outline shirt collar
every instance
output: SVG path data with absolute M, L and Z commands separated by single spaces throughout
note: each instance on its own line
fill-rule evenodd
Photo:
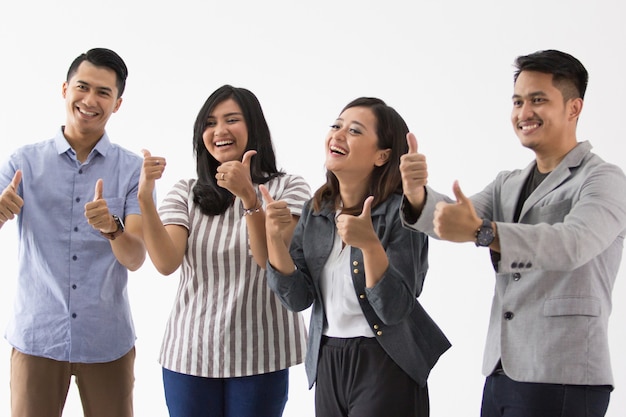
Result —
M 54 138 L 55 145 L 58 153 L 60 155 L 68 151 L 72 151 L 74 153 L 69 143 L 63 134 L 63 130 L 64 126 L 62 126 L 57 132 Z M 100 154 L 106 157 L 107 152 L 111 149 L 111 142 L 106 131 L 97 143 L 91 153 L 93 154 L 94 150 Z

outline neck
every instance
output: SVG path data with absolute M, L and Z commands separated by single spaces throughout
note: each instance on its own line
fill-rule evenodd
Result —
M 539 172 L 543 173 L 547 173 L 553 171 L 571 150 L 575 148 L 578 144 L 575 139 L 566 144 L 550 151 L 546 152 L 542 152 L 535 150 L 537 166 Z
M 104 134 L 104 132 L 94 134 L 81 132 L 64 126 L 63 132 L 64 136 L 74 151 L 76 152 L 77 158 L 81 163 L 85 161 L 90 153 Z
M 343 203 L 343 207 L 354 207 L 360 204 L 366 196 L 369 182 L 369 176 L 366 178 L 361 178 L 350 180 L 338 177 L 341 202 Z

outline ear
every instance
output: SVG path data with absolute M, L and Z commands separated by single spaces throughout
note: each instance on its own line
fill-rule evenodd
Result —
M 583 99 L 581 98 L 573 98 L 575 99 L 570 99 L 568 102 L 568 118 L 572 119 L 573 120 L 577 120 L 580 115 L 581 112 L 583 107 Z
M 388 161 L 389 157 L 391 153 L 391 149 L 386 149 L 382 150 L 378 150 L 378 156 L 375 162 L 375 165 L 379 167 L 385 165 Z
M 113 110 L 113 113 L 116 113 L 120 107 L 122 103 L 122 97 L 118 98 L 115 106 Z
M 63 82 L 62 87 L 62 96 L 65 100 L 66 97 L 66 93 L 68 88 L 68 82 L 66 81 L 67 82 Z

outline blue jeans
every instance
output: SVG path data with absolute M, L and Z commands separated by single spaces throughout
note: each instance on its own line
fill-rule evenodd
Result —
M 518 382 L 511 379 L 504 374 L 493 374 L 486 379 L 483 394 L 481 417 L 603 417 L 607 411 L 612 386 L 588 386 L 536 383 Z
M 244 377 L 226 378 L 210 378 L 200 377 L 178 373 L 163 368 L 163 381 L 167 406 L 171 417 L 278 417 L 282 416 L 288 395 L 288 384 L 289 374 L 287 369 L 275 372 Z

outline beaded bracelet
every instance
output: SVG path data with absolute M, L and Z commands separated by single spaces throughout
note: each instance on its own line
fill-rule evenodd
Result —
M 259 204 L 257 207 L 249 209 L 243 209 L 243 214 L 241 215 L 245 216 L 252 215 L 252 214 L 260 212 L 261 208 L 262 208 L 262 204 L 257 200 L 257 201 Z

